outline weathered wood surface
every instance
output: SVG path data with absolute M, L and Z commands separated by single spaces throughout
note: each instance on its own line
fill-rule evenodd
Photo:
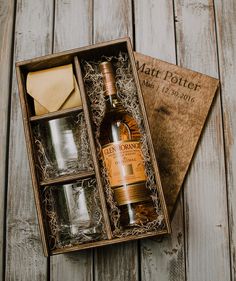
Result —
M 43 255 L 42 248 L 37 221 L 34 201 L 26 151 L 20 106 L 14 65 L 12 72 L 11 109 L 10 136 L 8 165 L 9 169 L 8 176 L 7 213 L 7 237 L 6 260 L 6 280 L 41 280 L 43 281 L 47 279 L 47 260 Z M 29 1 L 17 1 L 14 40 L 14 62 L 32 57 L 50 53 L 51 51 L 53 19 L 53 5 L 48 1 L 37 1 L 31 0 Z
M 5 233 L 4 224 L 5 226 L 4 218 L 6 201 L 5 203 L 7 179 L 6 180 L 7 166 L 6 159 L 8 151 L 8 124 L 9 108 L 10 98 L 11 76 L 11 63 L 13 45 L 13 41 L 14 11 L 14 1 L 7 1 L 1 0 L 0 3 L 0 70 L 1 99 L 0 104 L 0 164 L 1 162 L 0 169 L 0 279 L 4 272 L 5 263 L 3 253 L 4 255 L 5 240 L 4 242 Z
M 232 281 L 236 281 L 236 203 L 235 205 L 236 199 L 236 144 L 235 140 L 236 132 L 236 122 L 235 124 L 236 116 L 236 81 L 235 77 L 236 69 L 236 4 L 234 0 L 230 0 L 226 2 L 220 1 L 214 1 L 215 5 L 216 28 L 218 41 L 219 63 L 219 74 L 221 81 L 221 91 L 223 114 L 223 124 L 224 128 L 226 175 L 227 177 L 228 203 L 229 228 L 230 238 L 231 264 Z
M 138 242 L 134 241 L 119 245 L 114 245 L 100 249 L 101 248 L 95 249 L 95 276 L 94 280 L 98 281 L 103 280 L 123 281 L 127 280 L 138 281 L 139 272 L 138 263 Z M 121 1 L 113 0 L 94 0 L 94 35 L 93 42 L 96 43 L 107 40 L 110 40 L 121 37 L 128 36 L 133 40 L 132 11 L 132 0 L 119 0 Z
M 188 280 L 221 281 L 236 280 L 236 237 L 235 216 L 236 188 L 234 171 L 236 167 L 236 149 L 234 139 L 236 135 L 235 119 L 236 105 L 235 91 L 236 85 L 234 76 L 236 69 L 236 6 L 234 0 L 221 1 L 217 0 L 170 0 L 166 1 L 156 0 L 123 0 L 119 1 L 111 0 L 75 0 L 55 1 L 35 0 L 0 1 L 0 73 L 1 93 L 0 114 L 0 158 L 1 162 L 0 175 L 0 269 L 0 274 L 5 274 L 4 280 L 131 280 Z M 70 254 L 52 257 L 48 261 L 43 255 L 39 234 L 28 167 L 14 67 L 11 62 L 106 40 L 127 35 L 132 38 L 137 51 L 217 77 L 221 78 L 221 91 L 216 98 L 184 187 L 184 200 L 179 202 L 172 222 L 173 236 L 162 241 L 149 239 Z M 10 127 L 8 133 L 8 103 L 10 99 Z M 4 212 L 4 203 L 6 186 L 7 190 L 6 212 Z M 4 241 L 4 217 L 6 221 L 6 241 Z M 6 243 L 5 254 L 1 255 L 2 247 Z M 14 39 L 14 55 L 10 49 Z M 9 158 L 5 162 L 5 157 L 9 152 Z M 9 178 L 4 178 L 7 171 Z M 17 10 L 14 15 L 14 4 Z
M 176 63 L 175 40 L 174 20 L 173 9 L 173 4 L 171 0 L 165 1 L 160 0 L 156 1 L 150 1 L 147 2 L 140 0 L 135 1 L 135 15 L 136 51 L 167 61 L 171 63 Z M 141 272 L 142 280 L 148 281 L 157 279 L 161 281 L 168 280 L 174 281 L 181 280 L 185 280 L 184 240 L 183 209 L 182 200 L 180 200 L 176 209 L 172 224 L 172 235 L 160 242 L 149 239 L 144 240 L 140 242 L 141 246 Z
M 53 52 L 57 52 L 82 46 L 88 45 L 92 43 L 92 1 L 74 0 L 68 1 L 55 1 L 54 37 Z M 54 281 L 75 280 L 93 280 L 93 249 L 79 253 L 67 253 L 69 254 L 55 256 L 50 258 L 50 280 Z
M 227 209 L 226 184 L 223 135 L 222 128 L 221 101 L 219 93 L 216 97 L 213 107 L 200 142 L 190 171 L 186 181 L 184 192 L 185 241 L 186 249 L 186 276 L 187 280 L 195 281 L 202 280 L 230 280 L 230 270 Z M 217 78 L 218 74 L 217 50 L 214 17 L 214 12 L 213 1 L 199 1 L 179 0 L 175 1 L 176 21 L 176 30 L 178 62 L 181 65 Z

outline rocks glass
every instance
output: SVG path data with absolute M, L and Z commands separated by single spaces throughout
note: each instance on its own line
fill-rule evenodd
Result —
M 48 120 L 42 120 L 37 123 L 34 129 L 34 137 L 37 148 L 37 155 L 41 179 L 46 180 L 50 178 L 54 178 L 60 176 L 68 175 L 76 173 L 80 171 L 88 171 L 92 169 L 92 162 L 89 150 L 87 133 L 86 130 L 83 116 L 81 112 L 80 114 L 75 114 L 64 117 Z
M 95 178 L 87 178 L 89 179 L 84 179 L 71 183 L 61 185 L 49 186 L 45 187 L 43 193 L 43 200 L 50 232 L 52 237 L 51 244 L 54 243 L 54 246 L 58 247 L 72 244 L 82 243 L 99 239 L 102 235 L 102 214 L 98 198 L 96 182 Z

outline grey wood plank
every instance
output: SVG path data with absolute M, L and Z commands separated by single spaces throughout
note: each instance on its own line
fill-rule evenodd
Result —
M 137 51 L 176 64 L 174 24 L 173 7 L 172 1 L 153 1 L 147 1 L 137 0 L 135 3 L 135 27 L 136 49 Z M 141 241 L 141 268 L 142 280 L 150 281 L 153 280 L 185 280 L 184 240 L 183 209 L 182 200 L 179 200 L 172 222 L 172 232 L 171 236 L 159 241 L 148 239 Z
M 122 0 L 118 1 L 114 0 L 94 0 L 94 43 L 102 42 L 103 41 L 115 39 L 120 37 L 129 36 L 132 41 L 133 35 L 132 11 L 132 0 Z
M 7 212 L 7 240 L 6 265 L 6 280 L 38 280 L 47 281 L 47 260 L 43 255 L 38 226 L 32 189 L 25 144 L 21 113 L 15 74 L 15 69 L 13 69 L 12 92 L 10 133 L 9 152 L 9 166 L 8 189 Z M 50 53 L 51 49 L 52 41 L 53 11 L 53 1 L 36 0 L 22 1 L 17 1 L 16 14 L 14 62 L 20 60 Z
M 4 246 L 4 227 L 5 203 L 5 197 L 7 180 L 5 175 L 7 167 L 6 159 L 8 146 L 7 142 L 8 138 L 8 119 L 9 113 L 10 91 L 11 68 L 12 50 L 12 45 L 14 18 L 14 1 L 7 1 L 1 0 L 0 3 L 0 64 L 0 79 L 1 91 L 0 114 L 0 164 L 1 162 L 0 169 L 0 276 L 3 276 L 4 272 L 4 262 L 3 258 Z
M 92 30 L 93 18 L 92 20 L 93 12 L 93 0 L 84 1 L 82 0 L 69 0 L 65 1 L 61 0 L 57 0 L 55 4 L 55 16 L 54 39 L 54 44 L 53 51 L 56 52 L 88 45 L 92 43 Z
M 221 1 L 215 0 L 215 11 L 218 43 L 220 75 L 221 80 L 222 98 L 224 129 L 225 146 L 226 168 L 228 191 L 229 221 L 231 260 L 231 266 L 232 280 L 236 281 L 236 204 L 235 206 L 236 198 L 236 178 L 235 174 L 236 166 L 236 146 L 235 142 L 236 134 L 236 126 L 235 122 L 236 118 L 236 95 L 235 97 L 236 87 L 235 77 L 236 69 L 236 4 L 234 0 Z
M 202 280 L 207 281 L 214 281 L 230 280 L 229 248 L 226 191 L 222 121 L 221 104 L 220 95 L 218 94 L 213 105 L 213 107 L 194 158 L 191 169 L 187 178 L 184 198 L 185 212 L 186 265 L 186 274 L 187 280 L 196 281 Z M 178 60 L 179 64 L 197 71 L 216 77 L 218 77 L 217 49 L 214 16 L 213 1 L 203 0 L 204 1 L 175 0 Z
M 154 281 L 158 280 L 163 281 L 181 281 L 185 280 L 185 261 L 184 242 L 183 219 L 183 204 L 181 199 L 178 203 L 176 207 L 176 212 L 171 224 L 173 232 L 170 237 L 168 237 L 157 239 L 148 239 L 141 241 L 141 280 L 148 281 Z
M 93 280 L 93 259 L 92 250 L 86 250 L 79 252 L 69 253 L 63 254 L 56 256 L 50 258 L 50 280 L 60 281 L 64 281 L 66 280 L 70 281 L 77 280 L 86 281 Z
M 62 51 L 68 49 L 77 48 L 81 46 L 92 44 L 92 0 L 87 1 L 79 0 L 72 0 L 64 1 L 60 0 L 56 2 L 55 9 L 54 42 L 53 51 L 56 52 Z M 55 281 L 74 280 L 84 280 L 88 281 L 93 279 L 93 250 L 86 250 L 86 251 L 55 256 L 50 258 L 50 279 Z
M 129 242 L 123 244 L 108 246 L 110 247 L 99 248 L 95 250 L 95 258 L 94 262 L 95 270 L 94 274 L 95 280 L 111 280 L 115 281 L 138 280 L 138 242 Z M 114 0 L 94 0 L 94 43 L 126 36 L 128 36 L 132 39 L 133 35 L 132 24 L 132 4 L 130 0 L 122 0 L 118 1 Z
M 126 242 L 122 244 L 111 245 L 101 248 L 95 249 L 95 254 L 94 267 L 95 265 L 94 279 L 99 281 L 102 280 L 107 281 L 114 280 L 120 281 L 124 280 L 125 281 L 129 280 L 134 281 L 138 280 L 138 249 L 136 240 L 131 242 Z

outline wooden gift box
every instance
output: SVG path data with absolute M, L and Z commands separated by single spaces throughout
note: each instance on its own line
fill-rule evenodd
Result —
M 45 256 L 74 251 L 122 242 L 158 235 L 170 233 L 170 227 L 167 210 L 163 195 L 157 163 L 155 157 L 142 94 L 140 86 L 131 44 L 129 38 L 125 38 L 71 50 L 16 63 L 16 69 L 23 120 L 26 142 L 35 200 L 40 230 L 43 247 Z M 111 226 L 98 162 L 95 143 L 93 133 L 93 127 L 89 105 L 88 98 L 85 90 L 80 62 L 83 59 L 89 59 L 97 56 L 113 54 L 117 54 L 120 50 L 128 53 L 137 90 L 137 93 L 145 127 L 150 156 L 151 156 L 160 202 L 164 217 L 165 228 L 140 234 L 117 238 L 112 236 Z M 45 186 L 68 183 L 74 180 L 82 179 L 89 177 L 94 177 L 96 178 L 107 239 L 77 245 L 58 249 L 51 250 L 48 243 L 47 230 L 40 194 L 40 190 Z M 83 111 L 87 130 L 94 169 L 93 171 L 84 171 L 71 175 L 59 177 L 45 181 L 40 180 L 37 170 L 37 162 L 35 146 L 32 133 L 32 127 L 34 123 L 64 116 Z M 27 94 L 26 87 L 26 78 L 28 72 L 41 70 L 63 65 L 73 63 L 73 70 L 77 80 L 80 89 L 82 102 L 82 107 L 61 110 L 37 116 L 34 114 L 33 99 Z

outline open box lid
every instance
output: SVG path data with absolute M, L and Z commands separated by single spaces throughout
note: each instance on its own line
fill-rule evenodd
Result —
M 152 139 L 160 171 L 161 179 L 165 198 L 169 212 L 172 216 L 180 190 L 185 178 L 205 123 L 214 97 L 219 84 L 219 80 L 209 76 L 181 67 L 138 53 L 134 53 L 141 86 L 143 94 L 151 132 Z

